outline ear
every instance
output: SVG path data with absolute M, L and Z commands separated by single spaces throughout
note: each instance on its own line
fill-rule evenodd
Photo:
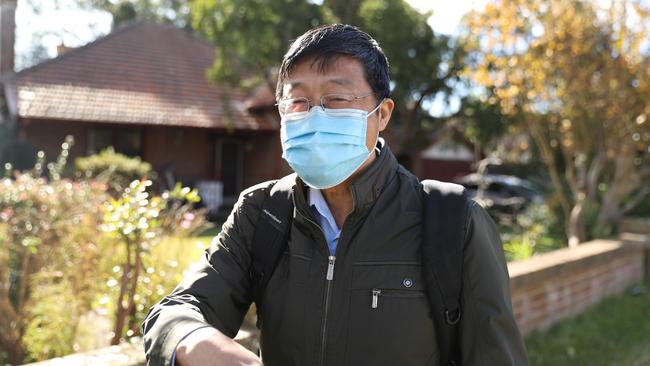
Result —
M 393 111 L 395 105 L 393 100 L 389 98 L 385 98 L 382 102 L 377 112 L 378 120 L 379 118 L 378 125 L 378 129 L 380 132 L 385 130 L 387 126 Z

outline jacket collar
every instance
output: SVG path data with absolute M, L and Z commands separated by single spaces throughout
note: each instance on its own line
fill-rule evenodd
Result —
M 382 137 L 378 139 L 377 148 L 380 152 L 375 161 L 360 174 L 350 187 L 354 203 L 353 215 L 362 214 L 367 212 L 384 188 L 390 181 L 396 172 L 398 167 L 397 161 Z M 296 176 L 296 184 L 294 194 L 295 203 L 297 207 L 308 207 L 306 196 L 309 188 L 304 184 L 300 178 Z

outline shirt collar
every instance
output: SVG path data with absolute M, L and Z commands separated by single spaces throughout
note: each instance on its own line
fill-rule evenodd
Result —
M 326 201 L 320 190 L 310 187 L 309 188 L 309 205 L 315 209 L 328 223 L 330 227 L 337 230 L 339 229 Z
M 388 147 L 383 138 L 380 137 L 375 148 L 381 151 L 375 160 L 359 178 L 352 184 L 351 189 L 355 191 L 353 196 L 355 199 L 354 206 L 357 214 L 362 215 L 366 213 L 385 186 L 389 183 L 396 174 L 399 166 L 396 159 Z M 320 194 L 322 199 L 322 193 L 315 194 L 309 194 L 311 188 L 302 182 L 296 174 L 296 185 L 293 194 L 294 203 L 299 210 L 313 205 L 311 197 Z M 324 201 L 325 207 L 329 208 Z

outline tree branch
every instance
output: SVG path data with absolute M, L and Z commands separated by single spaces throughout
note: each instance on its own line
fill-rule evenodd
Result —
M 604 166 L 605 158 L 605 153 L 603 150 L 599 150 L 596 156 L 593 160 L 589 169 L 586 182 L 587 186 L 587 193 L 588 199 L 592 200 L 596 198 L 598 179 L 602 170 Z
M 21 266 L 20 285 L 18 293 L 16 309 L 19 310 L 23 308 L 28 296 L 28 288 L 31 263 L 31 254 L 27 252 L 23 255 Z
M 526 124 L 529 126 L 531 133 L 539 148 L 544 162 L 549 170 L 550 176 L 560 203 L 567 218 L 570 216 L 572 205 L 567 196 L 561 181 L 553 152 L 550 147 L 549 143 L 543 133 L 537 125 L 535 121 L 530 118 L 526 118 Z

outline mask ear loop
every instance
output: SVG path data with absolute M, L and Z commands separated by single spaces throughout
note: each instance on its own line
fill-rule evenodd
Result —
M 375 142 L 371 151 L 369 151 L 368 156 L 372 155 L 371 154 L 377 150 L 378 139 L 379 137 L 379 128 L 377 128 L 377 132 Z M 376 112 L 380 109 L 379 108 L 385 99 L 382 99 L 382 100 L 372 111 L 368 112 L 367 117 Z

